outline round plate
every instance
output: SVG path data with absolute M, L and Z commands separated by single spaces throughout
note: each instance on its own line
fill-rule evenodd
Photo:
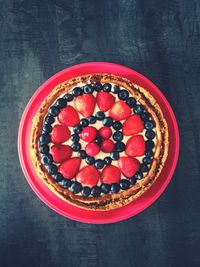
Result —
M 54 75 L 43 84 L 40 87 L 31 98 L 25 109 L 20 123 L 18 135 L 18 151 L 21 164 L 24 174 L 28 182 L 34 191 L 43 202 L 58 213 L 68 218 L 82 222 L 100 224 L 117 222 L 133 216 L 139 213 L 149 206 L 160 196 L 167 186 L 173 175 L 178 158 L 179 148 L 179 135 L 176 120 L 173 112 L 169 104 L 164 96 L 154 84 L 142 75 L 131 69 L 121 65 L 103 62 L 89 62 L 91 63 L 80 64 L 66 69 Z M 87 74 L 92 74 L 95 73 L 108 73 L 124 77 L 145 88 L 153 95 L 161 107 L 169 128 L 169 149 L 170 153 L 168 157 L 165 165 L 160 175 L 153 185 L 141 196 L 131 203 L 123 207 L 114 210 L 106 211 L 96 211 L 86 210 L 76 207 L 65 202 L 48 189 L 37 175 L 31 160 L 30 151 L 30 133 L 32 124 L 32 120 L 38 109 L 41 103 L 52 90 L 54 87 L 63 82 L 74 77 Z

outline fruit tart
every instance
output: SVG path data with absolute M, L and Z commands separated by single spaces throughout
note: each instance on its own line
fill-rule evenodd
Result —
M 168 127 L 160 107 L 152 95 L 145 89 L 125 78 L 110 74 L 102 73 L 83 75 L 64 82 L 55 87 L 42 103 L 33 120 L 31 132 L 31 156 L 38 176 L 52 192 L 68 203 L 89 210 L 109 210 L 118 208 L 128 204 L 142 195 L 157 179 L 166 161 L 168 153 Z

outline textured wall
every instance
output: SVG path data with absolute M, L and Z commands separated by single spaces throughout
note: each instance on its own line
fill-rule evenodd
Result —
M 171 1 L 161 0 L 115 0 L 111 1 L 51 0 L 0 0 L 0 164 L 0 266 L 62 266 L 87 267 L 116 266 L 131 267 L 136 266 L 159 267 L 200 266 L 200 193 L 200 116 L 199 112 L 200 98 L 200 14 L 199 0 L 175 0 Z M 177 117 L 180 130 L 181 146 L 179 163 L 172 181 L 163 195 L 149 208 L 137 216 L 126 221 L 111 225 L 89 225 L 75 222 L 60 216 L 44 205 L 32 191 L 25 180 L 19 164 L 17 152 L 17 132 L 20 118 L 27 102 L 39 85 L 52 75 L 62 69 L 75 64 L 89 61 L 107 61 L 126 65 L 149 77 L 163 92 L 171 103 Z

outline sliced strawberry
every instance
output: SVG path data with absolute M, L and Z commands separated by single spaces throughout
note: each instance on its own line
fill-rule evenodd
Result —
M 108 140 L 104 140 L 102 144 L 101 145 L 101 150 L 106 153 L 109 153 L 113 151 L 114 147 L 115 146 L 113 141 L 109 139 Z
M 96 102 L 95 97 L 93 95 L 89 94 L 84 94 L 84 95 L 76 97 L 75 101 L 75 106 L 77 110 L 82 116 L 87 117 L 91 116 L 93 113 L 95 108 Z
M 121 157 L 118 161 L 118 165 L 121 171 L 127 178 L 131 178 L 139 169 L 140 165 L 140 163 L 137 159 L 129 157 Z
M 93 166 L 86 166 L 82 168 L 76 176 L 76 180 L 84 186 L 91 186 L 89 187 L 95 186 L 97 185 L 99 178 L 99 171 Z
M 67 145 L 57 144 L 58 145 L 53 145 L 50 150 L 50 152 L 53 158 L 54 162 L 59 163 L 65 160 L 70 158 L 72 155 L 72 151 L 71 147 Z
M 88 127 L 85 127 L 81 133 L 80 137 L 82 137 L 80 138 L 86 142 L 91 142 L 96 138 L 97 134 L 97 129 L 95 127 L 91 126 L 86 126 Z
M 88 143 L 85 148 L 87 155 L 91 156 L 95 156 L 99 153 L 100 149 L 98 145 L 96 143 L 92 142 L 90 143 Z
M 80 118 L 79 120 L 79 116 L 76 110 L 71 106 L 68 106 L 62 109 L 61 110 L 58 116 L 58 121 L 62 124 L 73 127 L 74 126 L 78 124 L 79 124 Z
M 111 108 L 115 101 L 115 97 L 111 94 L 107 92 L 98 92 L 96 97 L 97 101 L 97 104 L 100 110 L 104 112 L 108 111 Z
M 141 156 L 144 155 L 145 151 L 145 141 L 143 136 L 141 135 L 135 135 L 137 136 L 133 136 L 128 139 L 126 146 L 125 153 L 129 156 L 133 157 L 137 156 Z
M 121 173 L 119 168 L 115 166 L 111 165 L 110 165 L 108 166 L 107 166 L 103 169 L 101 177 L 101 182 L 104 183 L 108 184 L 117 183 L 120 181 Z
M 123 120 L 129 117 L 131 113 L 131 109 L 130 108 L 123 100 L 120 100 L 116 102 L 115 103 L 112 107 L 109 112 L 109 116 L 113 118 L 113 119 L 118 121 Z
M 99 129 L 99 134 L 102 138 L 107 139 L 109 139 L 112 134 L 112 132 L 111 128 L 107 126 L 104 126 Z
M 70 131 L 67 126 L 58 124 L 55 124 L 53 128 L 51 134 L 51 141 L 54 143 L 60 143 L 64 142 L 68 140 L 70 136 Z
M 75 177 L 79 170 L 80 165 L 81 161 L 78 157 L 73 157 L 75 158 L 72 158 L 63 162 L 64 163 L 61 163 L 59 167 L 59 171 L 65 178 L 70 179 Z
M 143 131 L 144 127 L 143 123 L 139 115 L 135 114 L 136 115 L 133 115 L 126 119 L 126 120 L 123 125 L 122 131 L 124 135 L 128 136 L 136 134 Z

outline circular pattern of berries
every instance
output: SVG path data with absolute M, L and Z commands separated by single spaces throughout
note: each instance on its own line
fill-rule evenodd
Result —
M 53 105 L 49 108 L 48 113 L 44 120 L 42 132 L 39 138 L 39 151 L 41 154 L 41 162 L 45 166 L 47 171 L 61 187 L 69 189 L 72 193 L 77 194 L 81 193 L 83 197 L 97 197 L 102 194 L 117 193 L 121 190 L 126 190 L 143 178 L 145 173 L 147 173 L 150 167 L 154 153 L 155 124 L 151 116 L 139 102 L 135 98 L 130 96 L 128 91 L 116 85 L 112 85 L 109 83 L 102 84 L 97 82 L 93 84 L 87 84 L 82 87 L 75 87 L 72 91 L 57 99 Z M 100 120 L 102 127 L 97 130 L 93 125 Z M 96 157 L 101 150 L 107 155 L 103 158 Z M 80 139 L 86 143 L 85 150 L 81 146 Z M 84 160 L 87 165 L 80 169 L 81 161 Z M 129 138 L 126 144 L 123 141 L 124 136 Z M 94 114 L 96 103 L 99 110 Z M 145 130 L 145 139 L 141 133 Z M 142 157 L 142 160 L 138 161 L 137 157 Z M 76 157 L 72 157 L 73 153 L 76 153 Z M 71 146 L 68 144 L 71 139 Z M 71 101 L 75 105 L 70 105 Z M 81 120 L 78 116 L 82 116 Z

